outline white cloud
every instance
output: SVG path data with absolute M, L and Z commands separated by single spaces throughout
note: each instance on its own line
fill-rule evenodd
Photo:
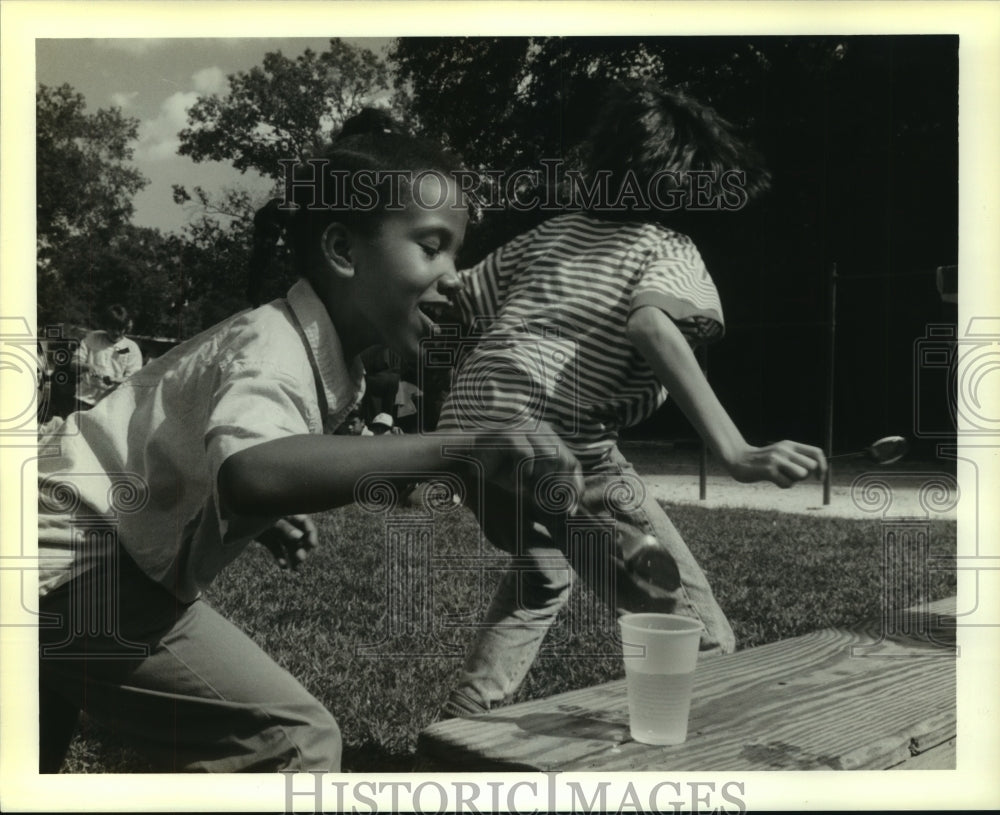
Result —
M 156 118 L 142 122 L 140 127 L 137 157 L 151 160 L 155 160 L 173 157 L 180 144 L 177 133 L 187 125 L 187 110 L 197 101 L 199 94 L 193 91 L 173 93 L 163 102 Z
M 113 105 L 125 109 L 130 107 L 135 99 L 138 95 L 138 91 L 131 91 L 129 92 L 116 92 L 111 95 L 111 101 Z
M 180 145 L 178 133 L 187 126 L 187 110 L 202 96 L 224 91 L 227 85 L 225 74 L 218 66 L 211 66 L 195 72 L 190 79 L 194 90 L 175 92 L 164 100 L 156 117 L 142 122 L 140 126 L 137 158 L 153 161 L 173 158 Z
M 218 66 L 212 66 L 201 70 L 195 73 L 192 78 L 195 90 L 204 95 L 216 94 L 224 91 L 227 86 L 227 81 L 224 73 Z

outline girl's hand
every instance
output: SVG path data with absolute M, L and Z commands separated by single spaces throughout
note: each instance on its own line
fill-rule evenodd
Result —
M 731 476 L 738 481 L 745 483 L 759 481 L 769 481 L 783 488 L 787 488 L 811 475 L 821 481 L 825 476 L 827 466 L 824 454 L 820 448 L 786 440 L 762 447 L 747 446 L 739 451 L 726 465 Z
M 489 434 L 478 434 L 472 454 L 481 462 L 486 480 L 510 492 L 526 496 L 532 506 L 545 513 L 544 508 L 538 507 L 537 491 L 542 481 L 552 478 L 563 482 L 571 499 L 565 512 L 571 514 L 576 511 L 578 498 L 583 492 L 584 483 L 580 463 L 559 437 L 543 422 L 536 431 Z M 545 489 L 550 494 L 553 488 L 550 482 Z
M 290 515 L 280 520 L 272 527 L 257 536 L 256 540 L 271 552 L 280 568 L 284 570 L 290 569 L 294 570 L 307 558 L 310 551 L 315 548 L 318 542 L 318 533 L 315 525 L 307 515 Z

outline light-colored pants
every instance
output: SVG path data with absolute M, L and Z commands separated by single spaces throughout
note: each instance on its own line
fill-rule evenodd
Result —
M 334 718 L 308 691 L 237 628 L 201 600 L 183 605 L 161 586 L 148 578 L 120 551 L 116 625 L 80 625 L 80 603 L 107 603 L 107 570 L 99 566 L 43 597 L 39 606 L 45 617 L 40 628 L 40 675 L 41 772 L 57 772 L 73 732 L 79 710 L 118 733 L 159 770 L 219 772 L 340 769 L 341 737 Z M 90 620 L 104 620 L 103 605 Z
M 466 659 L 460 679 L 444 708 L 445 715 L 480 712 L 510 695 L 520 686 L 556 617 L 569 600 L 573 571 L 585 580 L 596 595 L 618 612 L 651 611 L 674 613 L 699 619 L 705 627 L 700 646 L 703 654 L 733 652 L 735 636 L 703 573 L 683 539 L 627 461 L 616 448 L 600 466 L 586 473 L 579 519 L 569 521 L 566 529 L 546 528 L 527 519 L 519 523 L 515 497 L 489 488 L 475 507 L 484 533 L 491 542 L 512 554 L 511 562 L 495 593 Z M 647 533 L 655 538 L 654 572 L 648 580 L 638 579 L 635 569 L 626 566 L 628 541 L 642 540 Z M 619 544 L 627 542 L 624 554 Z

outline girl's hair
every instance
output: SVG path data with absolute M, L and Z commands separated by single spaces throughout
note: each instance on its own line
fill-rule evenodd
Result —
M 741 188 L 744 192 L 737 195 L 744 203 L 769 189 L 770 176 L 757 152 L 737 137 L 732 126 L 712 109 L 677 91 L 668 90 L 650 79 L 636 79 L 616 82 L 606 91 L 596 119 L 583 146 L 582 154 L 586 174 L 591 181 L 601 172 L 609 176 L 612 202 L 627 180 L 644 192 L 657 185 L 662 196 L 674 189 L 673 200 L 682 201 L 691 194 L 692 172 L 699 176 L 698 184 L 703 196 L 718 198 L 724 189 Z M 634 206 L 617 207 L 618 215 L 653 221 L 660 214 L 655 205 L 648 211 L 639 214 Z M 614 215 L 616 207 L 610 206 L 605 214 Z
M 344 122 L 341 131 L 331 144 L 316 157 L 295 165 L 285 180 L 287 197 L 270 201 L 255 214 L 253 247 L 246 295 L 253 306 L 258 306 L 267 269 L 273 257 L 277 241 L 283 237 L 293 251 L 298 268 L 308 270 L 320 236 L 329 223 L 339 222 L 363 234 L 373 234 L 387 215 L 404 208 L 410 200 L 411 181 L 423 171 L 452 175 L 464 169 L 460 159 L 434 142 L 408 134 L 385 110 L 366 108 Z

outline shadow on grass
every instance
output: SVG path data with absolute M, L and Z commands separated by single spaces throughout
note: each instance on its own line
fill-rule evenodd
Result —
M 409 752 L 403 753 L 392 751 L 375 742 L 367 742 L 362 744 L 353 746 L 345 745 L 342 757 L 342 768 L 343 772 L 396 773 L 414 772 L 415 755 Z
M 65 774 L 98 773 L 111 773 L 130 774 L 164 772 L 155 769 L 125 743 L 118 735 L 94 722 L 84 719 L 60 772 Z M 409 752 L 401 753 L 386 748 L 380 744 L 371 741 L 356 745 L 345 745 L 342 757 L 342 772 L 394 772 L 405 773 L 414 771 L 415 754 Z

